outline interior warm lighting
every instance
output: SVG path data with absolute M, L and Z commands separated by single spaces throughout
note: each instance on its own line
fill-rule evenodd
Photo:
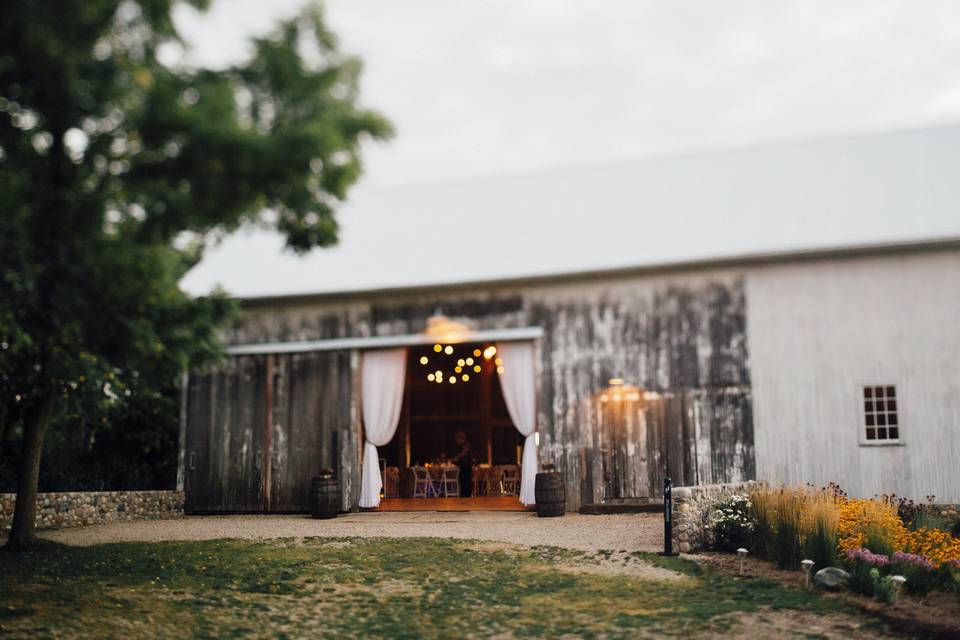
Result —
M 463 374 L 462 377 L 462 379 L 464 382 L 469 381 L 470 378 L 468 374 Z
M 429 373 L 427 376 L 427 380 L 432 382 L 435 380 L 435 376 L 433 373 Z
M 624 383 L 624 379 L 620 378 L 611 378 L 607 383 L 611 386 L 622 386 Z
M 605 394 L 601 394 L 599 398 L 602 403 L 606 403 L 608 400 L 609 399 L 607 395 Z
M 435 352 L 437 352 L 438 353 L 442 351 L 442 346 L 439 344 L 435 344 L 433 348 Z
M 427 365 L 429 361 L 427 356 L 422 356 L 420 359 L 420 363 L 423 365 Z
M 444 353 L 450 356 L 453 352 L 453 347 L 449 345 L 447 345 L 444 349 Z
M 469 336 L 471 332 L 471 328 L 463 322 L 458 322 L 438 313 L 427 319 L 426 334 L 441 343 L 456 343 L 465 341 Z

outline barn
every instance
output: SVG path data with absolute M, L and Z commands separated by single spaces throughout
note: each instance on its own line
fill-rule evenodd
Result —
M 667 474 L 680 486 L 757 480 L 791 484 L 836 482 L 854 496 L 886 493 L 960 503 L 960 202 L 960 128 L 948 127 L 694 154 L 600 167 L 360 193 L 342 208 L 343 246 L 305 258 L 285 255 L 254 237 L 239 238 L 214 251 L 183 280 L 187 289 L 201 294 L 218 284 L 240 299 L 244 316 L 223 333 L 229 356 L 218 368 L 186 373 L 181 421 L 179 482 L 190 513 L 306 511 L 312 477 L 325 467 L 336 471 L 344 510 L 380 507 L 418 487 L 417 469 L 441 464 L 467 440 L 476 504 L 505 496 L 520 508 L 531 503 L 533 475 L 548 464 L 562 474 L 568 511 L 586 505 L 655 499 Z M 462 483 L 452 496 L 472 493 Z

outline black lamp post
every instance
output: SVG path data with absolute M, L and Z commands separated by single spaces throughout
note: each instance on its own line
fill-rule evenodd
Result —
M 672 482 L 669 476 L 665 476 L 664 481 L 664 550 L 657 554 L 663 556 L 675 556 L 679 554 L 673 551 L 672 538 L 672 512 L 673 508 L 672 499 Z

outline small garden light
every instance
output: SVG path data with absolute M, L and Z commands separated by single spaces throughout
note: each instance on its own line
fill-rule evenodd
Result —
M 748 553 L 748 550 L 745 548 L 738 548 L 737 553 L 739 560 L 739 564 L 738 575 L 742 576 L 744 568 L 744 560 Z
M 901 588 L 906 581 L 905 577 L 901 575 L 895 575 L 891 577 L 891 581 L 894 587 L 893 595 L 891 604 L 896 604 L 898 599 L 899 592 Z
M 811 585 L 810 580 L 810 573 L 814 565 L 814 561 L 809 559 L 805 559 L 801 561 L 801 564 L 805 574 L 805 578 L 804 583 L 806 588 L 810 588 Z

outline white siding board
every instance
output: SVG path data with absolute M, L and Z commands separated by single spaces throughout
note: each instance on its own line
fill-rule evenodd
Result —
M 752 269 L 746 275 L 747 331 L 753 392 L 757 474 L 759 479 L 789 484 L 839 482 L 850 494 L 868 496 L 885 492 L 921 499 L 932 493 L 942 502 L 960 503 L 960 251 L 778 265 Z M 861 384 L 897 384 L 901 446 L 862 446 Z

